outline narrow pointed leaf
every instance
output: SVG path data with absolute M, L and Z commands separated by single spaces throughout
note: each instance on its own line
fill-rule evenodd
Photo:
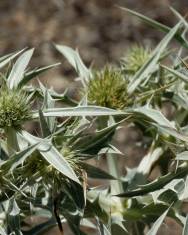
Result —
M 59 63 L 55 63 L 57 64 L 54 64 L 40 68 L 34 70 L 26 73 L 25 74 L 23 78 L 20 82 L 19 85 L 21 87 L 28 83 L 30 81 L 34 78 L 38 76 L 40 74 L 47 71 L 48 70 L 57 66 L 61 64 Z
M 22 54 L 18 59 L 14 65 L 7 80 L 7 84 L 10 89 L 17 88 L 17 87 L 23 78 L 24 77 L 24 73 L 29 62 L 32 56 L 34 49 L 30 49 Z
M 108 173 L 104 171 L 99 168 L 96 167 L 83 162 L 82 164 L 81 162 L 81 164 L 83 168 L 87 173 L 88 176 L 92 178 L 100 179 L 115 180 L 116 178 L 110 174 L 108 174 Z
M 169 43 L 172 39 L 180 27 L 182 23 L 183 22 L 179 22 L 178 24 L 173 27 L 169 32 L 161 41 L 155 49 L 148 60 L 146 62 L 133 77 L 128 87 L 128 91 L 130 94 L 134 92 L 135 90 L 141 83 L 143 81 L 150 75 L 155 67 L 156 67 L 161 55 L 164 51 Z
M 80 57 L 78 51 L 76 51 L 69 47 L 61 45 L 56 45 L 56 49 L 66 57 L 66 58 L 69 62 L 74 68 L 77 72 L 81 78 L 84 85 L 87 82 L 91 75 L 91 73 L 89 69 L 87 69 Z
M 143 21 L 144 22 L 150 25 L 155 28 L 160 30 L 160 31 L 168 33 L 171 29 L 171 28 L 165 25 L 160 23 L 160 22 L 154 20 L 142 14 L 127 8 L 121 7 L 121 9 L 126 11 L 131 14 L 137 17 Z M 186 48 L 188 49 L 188 42 L 177 32 L 175 35 L 175 39 L 182 45 Z
M 169 210 L 169 209 L 165 211 L 157 220 L 153 225 L 152 227 L 147 234 L 148 235 L 156 235 L 158 231 L 158 230 L 162 224 Z
M 22 131 L 22 136 L 31 144 L 38 144 L 38 146 L 37 148 L 40 153 L 50 164 L 64 175 L 71 179 L 72 180 L 80 184 L 79 180 L 75 173 L 71 167 L 59 151 L 51 144 L 49 140 L 45 139 L 41 139 L 32 135 L 25 131 Z
M 100 116 L 119 115 L 124 115 L 128 114 L 122 111 L 119 111 L 103 107 L 95 106 L 76 106 L 78 107 L 68 108 L 59 108 L 47 109 L 43 110 L 43 115 L 46 117 L 65 117 L 82 116 Z M 33 118 L 38 118 L 38 112 L 33 112 Z
M 188 216 L 187 214 L 186 218 L 183 230 L 182 235 L 188 235 Z

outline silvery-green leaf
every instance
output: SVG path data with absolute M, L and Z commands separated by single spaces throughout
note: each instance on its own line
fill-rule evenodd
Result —
M 162 224 L 169 210 L 169 209 L 165 211 L 157 220 L 152 226 L 151 228 L 147 233 L 147 235 L 156 235 L 158 231 L 158 230 Z
M 153 165 L 160 157 L 163 153 L 163 149 L 159 147 L 158 147 L 154 149 L 153 149 L 150 151 L 149 152 L 146 156 L 144 156 L 139 165 L 137 169 L 137 172 L 142 174 L 145 175 L 149 174 L 149 172 L 150 172 Z
M 183 151 L 185 152 L 182 152 L 178 154 L 177 153 L 176 160 L 180 160 L 187 161 L 188 159 L 188 151 Z M 188 137 L 187 136 L 187 138 L 188 138 Z
M 185 181 L 185 186 L 183 191 L 181 195 L 180 196 L 180 200 L 183 200 L 188 199 L 188 176 L 186 176 Z
M 153 109 L 146 106 L 142 106 L 144 107 L 139 107 L 131 110 L 133 111 L 131 112 L 141 114 L 156 122 L 157 123 L 162 126 L 166 126 L 171 128 L 175 128 L 174 127 L 170 121 L 158 110 Z
M 30 156 L 37 148 L 37 144 L 33 144 L 35 145 L 32 145 L 26 148 L 26 149 L 19 152 L 10 157 L 5 163 L 1 165 L 2 169 L 4 170 L 8 170 L 13 171 L 16 167 L 24 162 L 28 156 Z
M 7 80 L 7 84 L 9 88 L 10 89 L 17 88 L 19 84 L 23 78 L 24 77 L 24 73 L 32 56 L 34 49 L 30 49 L 25 52 L 18 58 L 11 71 Z
M 159 60 L 161 55 L 164 51 L 169 43 L 177 32 L 180 27 L 182 23 L 181 20 L 177 25 L 172 28 L 169 32 L 158 45 L 153 52 L 150 57 L 146 62 L 138 71 L 133 77 L 128 87 L 128 91 L 130 94 L 134 92 L 136 88 L 140 85 L 140 83 L 148 77 L 153 70 L 154 68 L 157 64 Z
M 47 66 L 35 69 L 31 71 L 25 73 L 25 74 L 22 80 L 20 81 L 19 86 L 21 87 L 28 83 L 31 80 L 36 77 L 40 74 L 46 71 L 59 65 L 61 64 L 59 63 L 55 63 L 57 64 L 54 64 Z
M 83 84 L 87 83 L 90 77 L 91 77 L 91 73 L 89 69 L 87 69 L 80 57 L 79 53 L 71 48 L 66 46 L 60 45 L 56 45 L 56 49 L 66 57 L 69 62 L 74 68 L 77 72 L 82 80 Z
M 6 56 L 0 58 L 0 68 L 4 67 L 6 65 L 17 56 L 25 50 L 25 49 L 22 50 L 15 53 L 10 54 Z
M 169 68 L 166 66 L 162 65 L 162 68 L 166 69 L 168 71 L 182 80 L 187 83 L 188 81 L 188 77 L 184 74 L 174 69 Z
M 22 136 L 31 144 L 38 144 L 37 147 L 37 148 L 40 153 L 50 164 L 64 175 L 71 179 L 72 180 L 80 184 L 79 180 L 75 173 L 66 160 L 62 155 L 52 144 L 50 140 L 46 139 L 42 139 L 34 136 L 25 131 L 22 131 Z
M 137 17 L 143 21 L 144 22 L 161 31 L 168 33 L 171 29 L 171 28 L 167 26 L 144 15 L 135 11 L 131 10 L 127 8 L 121 7 L 121 9 L 126 11 L 131 14 Z M 177 32 L 174 37 L 175 37 L 175 38 L 180 44 L 186 48 L 188 48 L 188 42 L 183 38 L 181 34 Z
M 126 115 L 126 113 L 122 111 L 119 111 L 108 108 L 97 106 L 76 106 L 78 107 L 68 108 L 56 108 L 43 110 L 43 115 L 46 117 L 65 117 L 82 116 L 100 116 L 119 115 Z M 33 112 L 33 118 L 38 118 L 38 112 Z
M 187 214 L 186 219 L 183 230 L 182 235 L 188 235 L 188 216 Z

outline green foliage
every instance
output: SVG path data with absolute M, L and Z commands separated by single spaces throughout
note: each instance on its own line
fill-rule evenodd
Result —
M 2 69 L 0 96 L 0 228 L 0 234 L 39 235 L 57 225 L 62 234 L 66 234 L 63 223 L 67 223 L 75 235 L 85 234 L 86 227 L 94 230 L 96 234 L 120 234 L 141 235 L 146 233 L 152 235 L 157 233 L 166 216 L 170 217 L 183 228 L 183 234 L 187 234 L 187 218 L 183 212 L 182 208 L 188 196 L 188 128 L 187 124 L 188 114 L 187 58 L 183 58 L 183 48 L 187 48 L 187 41 L 185 35 L 188 25 L 184 18 L 172 8 L 173 13 L 180 21 L 172 28 L 157 22 L 126 8 L 125 10 L 166 34 L 153 51 L 139 46 L 133 46 L 121 63 L 120 67 L 109 67 L 93 72 L 84 65 L 78 52 L 66 46 L 56 46 L 57 50 L 64 55 L 76 71 L 83 86 L 80 92 L 82 100 L 74 101 L 64 93 L 58 93 L 52 89 L 48 89 L 40 81 L 37 87 L 28 83 L 41 73 L 57 65 L 56 64 L 28 71 L 27 67 L 33 53 L 33 49 L 20 51 L 0 58 L 0 67 Z M 116 132 L 125 122 L 138 128 L 146 142 L 143 147 L 147 148 L 147 153 L 142 159 L 137 168 L 131 169 L 118 165 L 122 153 L 113 145 Z M 44 217 L 46 221 L 25 230 L 29 217 Z M 37 124 L 37 130 L 34 134 L 27 131 L 24 124 L 28 120 L 33 124 Z M 180 51 L 174 51 L 170 43 L 175 38 L 181 45 Z M 168 111 L 166 104 L 174 110 L 172 116 L 164 115 L 164 109 Z M 96 187 L 91 186 L 89 178 L 98 178 Z M 158 169 L 158 175 L 152 180 L 151 174 L 153 169 Z M 171 52 L 173 55 L 166 66 L 165 60 Z M 104 172 L 102 163 L 107 162 L 108 170 Z M 97 163 L 97 167 L 91 164 L 90 160 Z M 126 168 L 126 173 L 121 174 L 122 168 Z M 12 66 L 7 67 L 11 61 Z M 10 72 L 3 74 L 6 70 Z

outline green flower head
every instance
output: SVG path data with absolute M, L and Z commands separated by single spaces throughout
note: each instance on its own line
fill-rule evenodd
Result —
M 149 58 L 151 54 L 151 50 L 148 48 L 144 48 L 143 46 L 135 45 L 128 50 L 128 51 L 125 57 L 123 57 L 121 61 L 122 67 L 122 69 L 132 75 L 136 73 L 144 64 Z
M 31 118 L 31 111 L 30 106 L 28 102 L 27 96 L 23 93 L 19 91 L 15 90 L 9 90 L 5 89 L 0 91 L 0 128 L 7 128 L 11 127 L 16 129 L 20 129 L 23 123 Z
M 120 109 L 120 110 L 127 106 L 129 102 L 127 101 L 129 100 L 127 90 L 127 83 L 123 76 L 121 72 L 114 68 L 109 67 L 105 67 L 102 71 L 98 71 L 93 73 L 93 77 L 88 83 L 88 87 L 87 91 L 88 97 L 88 101 L 92 104 L 115 109 Z

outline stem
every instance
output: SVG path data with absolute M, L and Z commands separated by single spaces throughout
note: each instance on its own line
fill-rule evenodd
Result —
M 120 179 L 120 175 L 118 169 L 117 158 L 110 153 L 107 156 L 107 161 L 110 174 L 111 174 L 117 178 L 117 180 L 111 180 L 111 193 L 113 194 L 117 194 L 122 192 L 123 190 L 122 184 L 119 179 Z
M 15 153 L 15 152 L 20 150 L 19 149 L 16 133 L 16 130 L 10 127 L 9 127 L 5 129 L 5 131 L 7 138 L 7 147 L 9 155 L 11 155 Z
M 55 199 L 54 200 L 54 213 L 58 226 L 59 230 L 61 234 L 62 235 L 64 235 L 64 231 L 63 228 L 59 214 L 58 209 L 58 198 L 57 198 Z
M 107 162 L 110 175 L 111 174 L 118 179 L 120 179 L 120 176 L 118 168 L 117 160 L 116 156 L 112 156 L 115 154 L 108 153 L 107 156 Z M 114 194 L 122 193 L 123 189 L 121 182 L 118 180 L 111 180 L 110 184 L 111 188 L 111 193 Z M 108 117 L 104 116 L 106 117 L 99 117 L 98 119 L 98 123 L 99 129 L 102 129 L 107 127 L 108 125 Z

